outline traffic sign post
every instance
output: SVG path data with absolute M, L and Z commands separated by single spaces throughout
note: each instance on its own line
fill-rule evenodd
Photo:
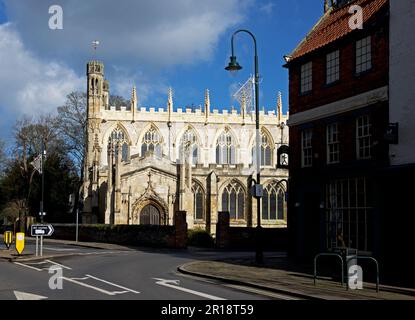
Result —
M 7 231 L 5 232 L 4 233 L 4 243 L 8 250 L 9 250 L 10 246 L 13 242 L 13 233 L 11 231 Z
M 48 224 L 49 225 L 32 225 L 31 228 L 31 236 L 37 237 L 36 238 L 36 256 L 43 256 L 43 237 L 48 237 L 52 235 L 54 231 L 54 229 L 52 225 Z M 40 238 L 40 251 L 39 248 L 39 236 Z

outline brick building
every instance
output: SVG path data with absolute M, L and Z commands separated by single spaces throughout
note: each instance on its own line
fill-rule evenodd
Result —
M 414 3 L 409 0 L 401 2 L 399 8 L 390 7 L 389 0 L 378 0 L 330 1 L 325 0 L 324 14 L 314 27 L 289 56 L 285 56 L 286 66 L 289 70 L 290 116 L 289 120 L 291 149 L 289 200 L 290 253 L 298 258 L 309 259 L 319 252 L 335 251 L 347 247 L 349 252 L 375 256 L 380 261 L 383 278 L 398 280 L 408 285 L 407 275 L 414 269 L 405 257 L 411 252 L 410 229 L 415 221 L 413 214 L 405 214 L 405 208 L 410 206 L 410 193 L 404 183 L 404 176 L 414 176 L 413 165 L 397 166 L 393 163 L 403 159 L 410 161 L 415 155 L 410 140 L 399 146 L 398 133 L 410 138 L 414 131 L 406 124 L 404 132 L 397 130 L 396 122 L 410 117 L 410 101 L 415 102 L 413 91 L 410 87 L 409 77 L 415 78 L 411 68 L 399 67 L 397 59 L 410 60 L 414 53 L 409 50 L 411 45 L 410 35 L 402 29 L 414 21 Z M 349 23 L 354 17 L 352 8 L 355 4 L 362 8 L 363 28 L 352 29 Z M 389 100 L 390 91 L 395 95 L 395 102 Z M 390 74 L 389 61 L 395 64 Z M 398 72 L 404 70 L 405 78 Z M 406 98 L 401 98 L 402 92 Z

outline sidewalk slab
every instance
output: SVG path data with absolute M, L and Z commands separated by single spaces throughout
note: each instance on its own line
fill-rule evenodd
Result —
M 178 268 L 179 272 L 192 275 L 221 281 L 229 283 L 243 285 L 306 299 L 331 300 L 415 300 L 415 296 L 410 294 L 410 288 L 407 294 L 387 291 L 383 286 L 378 294 L 373 286 L 367 284 L 364 290 L 346 290 L 346 286 L 342 287 L 340 283 L 326 278 L 319 278 L 315 287 L 312 275 L 295 271 L 246 265 L 242 265 L 234 263 L 215 261 L 199 261 L 185 264 Z

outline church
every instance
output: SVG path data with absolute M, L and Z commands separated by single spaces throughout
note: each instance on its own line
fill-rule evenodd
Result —
M 90 61 L 87 65 L 87 143 L 84 167 L 83 196 L 84 204 L 82 216 L 82 223 L 97 223 L 131 225 L 135 224 L 156 225 L 172 225 L 175 211 L 186 211 L 188 229 L 201 228 L 213 233 L 217 222 L 218 212 L 229 211 L 231 226 L 255 227 L 257 223 L 257 201 L 249 194 L 253 179 L 256 175 L 256 144 L 255 113 L 248 110 L 245 103 L 241 103 L 240 110 L 211 109 L 209 89 L 205 93 L 203 108 L 175 108 L 172 90 L 168 91 L 166 108 L 153 108 L 139 107 L 139 99 L 134 86 L 129 106 L 117 107 L 109 105 L 109 83 L 104 77 L 104 64 L 98 61 Z M 261 183 L 264 189 L 261 201 L 261 226 L 266 227 L 286 227 L 287 215 L 287 204 L 288 154 L 282 151 L 288 149 L 288 114 L 282 114 L 281 96 L 279 93 L 275 111 L 260 111 Z

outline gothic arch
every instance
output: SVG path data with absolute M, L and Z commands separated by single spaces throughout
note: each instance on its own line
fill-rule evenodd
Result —
M 228 178 L 222 183 L 218 189 L 218 193 L 221 195 L 224 189 L 230 184 L 234 182 L 238 183 L 244 190 L 245 194 L 248 194 L 248 190 L 245 185 L 245 184 L 240 181 L 239 179 L 235 178 Z
M 185 133 L 189 130 L 193 131 L 194 132 L 197 139 L 198 143 L 200 147 L 203 147 L 203 140 L 198 130 L 191 124 L 190 123 L 186 123 L 184 127 L 180 130 L 176 136 L 175 140 L 175 145 L 176 147 L 179 145 L 182 138 Z
M 176 159 L 180 159 L 180 151 L 181 141 L 185 134 L 189 131 L 190 131 L 194 134 L 198 151 L 198 155 L 197 157 L 198 162 L 196 163 L 199 163 L 203 146 L 202 140 L 200 135 L 198 131 L 194 126 L 190 124 L 186 124 L 180 131 L 178 135 L 176 136 L 174 148 L 175 157 Z
M 113 132 L 118 128 L 123 131 L 126 140 L 129 146 L 133 145 L 132 144 L 132 141 L 130 137 L 130 135 L 127 129 L 121 122 L 118 122 L 112 125 L 107 129 L 102 137 L 102 144 L 107 146 L 108 140 Z
M 270 146 L 271 146 L 274 151 L 275 147 L 275 142 L 273 137 L 269 130 L 264 126 L 263 125 L 260 129 L 262 134 L 263 133 L 268 137 Z M 254 130 L 249 140 L 248 149 L 252 149 L 252 148 L 256 142 L 256 131 Z
M 240 148 L 240 144 L 236 134 L 232 128 L 229 126 L 227 125 L 222 128 L 217 130 L 216 134 L 215 135 L 211 146 L 209 147 L 213 148 L 216 147 L 217 140 L 218 140 L 221 134 L 228 130 L 228 133 L 229 131 L 231 135 L 234 140 L 235 147 L 238 149 Z
M 159 151 L 160 155 L 158 156 L 163 157 L 163 152 L 165 141 L 165 139 L 158 126 L 151 122 L 143 129 L 139 137 L 139 139 L 137 145 L 139 148 L 141 157 L 143 157 L 144 156 L 143 151 L 143 147 L 145 147 L 145 145 L 143 142 L 146 137 L 147 133 L 151 132 L 153 130 L 158 135 L 159 139 L 158 141 L 150 141 L 146 144 L 152 146 L 153 146 L 154 150 L 157 155 L 157 150 L 156 146 L 160 147 Z
M 148 122 L 150 123 L 146 124 L 139 134 L 138 139 L 136 144 L 137 146 L 141 146 L 144 135 L 152 128 L 154 128 L 160 135 L 162 139 L 162 143 L 164 144 L 166 140 L 159 128 L 154 122 Z
M 133 224 L 140 224 L 140 216 L 144 208 L 150 205 L 154 206 L 159 211 L 160 217 L 160 225 L 167 225 L 168 223 L 168 211 L 167 204 L 159 201 L 161 200 L 159 199 L 154 198 L 150 197 L 148 197 L 143 199 L 139 199 L 133 204 L 132 209 L 133 214 L 132 216 L 133 220 Z
M 220 207 L 222 211 L 229 211 L 231 220 L 247 220 L 247 212 L 248 202 L 247 204 L 248 195 L 246 187 L 237 179 L 229 179 L 223 183 L 220 189 L 219 195 L 219 199 Z

